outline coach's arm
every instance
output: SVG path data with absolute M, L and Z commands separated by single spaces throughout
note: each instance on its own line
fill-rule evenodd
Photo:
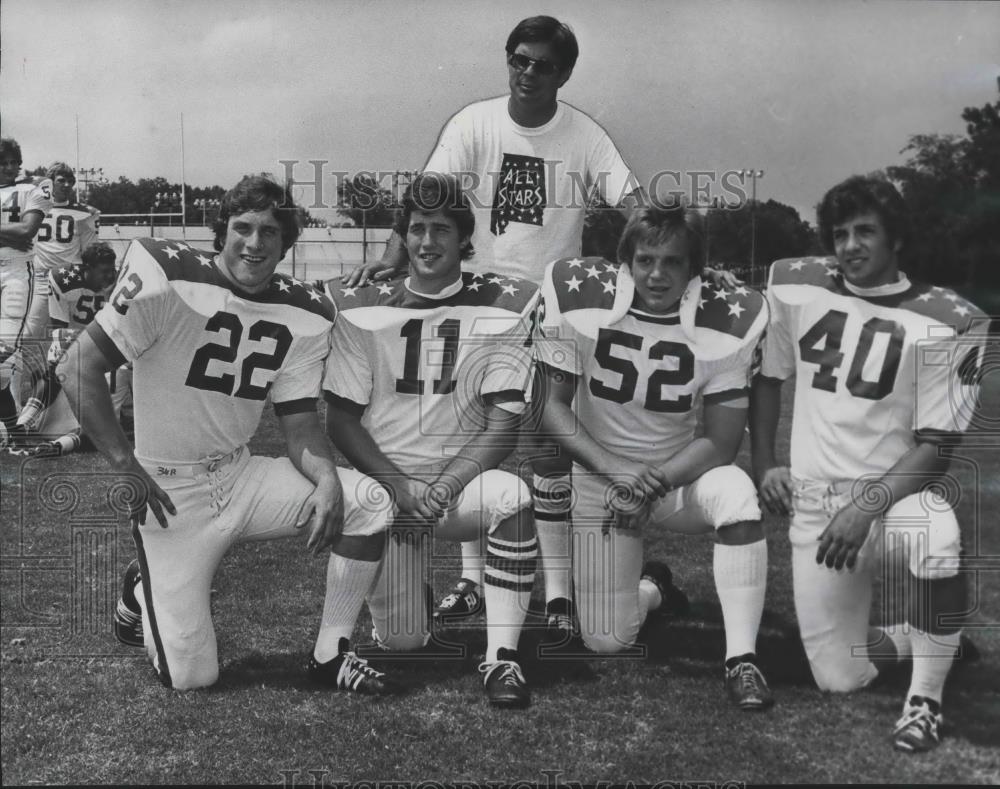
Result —
M 164 510 L 176 516 L 176 510 L 170 498 L 152 479 L 135 457 L 132 446 L 114 412 L 111 396 L 105 374 L 127 362 L 124 357 L 96 320 L 90 324 L 63 355 L 56 368 L 56 372 L 79 423 L 82 431 L 107 458 L 113 470 L 121 476 L 133 476 L 140 484 L 139 499 L 133 508 L 133 514 L 144 525 L 147 505 L 163 528 L 168 526 Z

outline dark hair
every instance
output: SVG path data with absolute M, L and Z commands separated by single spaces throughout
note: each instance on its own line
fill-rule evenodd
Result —
M 116 261 L 116 254 L 110 245 L 106 242 L 101 241 L 97 241 L 88 245 L 83 251 L 81 255 L 81 260 L 84 267 L 89 269 L 94 267 L 103 263 L 110 263 L 114 265 Z
M 411 214 L 415 211 L 428 212 L 440 212 L 455 221 L 460 237 L 465 239 L 460 251 L 461 260 L 467 260 L 475 253 L 471 240 L 475 227 L 475 217 L 468 199 L 455 175 L 428 171 L 417 175 L 407 188 L 395 216 L 393 228 L 404 240 L 408 231 Z
M 0 139 L 0 158 L 6 158 L 13 159 L 20 163 L 23 161 L 22 156 L 21 149 L 18 143 L 14 138 L 4 137 Z
M 576 37 L 569 26 L 550 16 L 541 15 L 523 19 L 511 32 L 507 40 L 505 49 L 508 55 L 513 54 L 520 43 L 551 43 L 559 62 L 560 71 L 573 70 L 579 54 L 579 49 Z
M 46 172 L 46 177 L 54 180 L 55 176 L 62 175 L 67 176 L 75 185 L 76 179 L 73 169 L 66 163 L 61 161 L 56 161 L 50 165 Z
M 301 232 L 301 210 L 295 203 L 289 188 L 279 184 L 269 176 L 262 174 L 244 176 L 238 184 L 226 193 L 221 202 L 219 214 L 212 227 L 215 235 L 214 249 L 222 252 L 230 218 L 247 212 L 271 210 L 281 229 L 282 245 L 282 254 L 286 253 L 295 243 Z
M 623 231 L 617 250 L 618 262 L 631 265 L 637 244 L 657 245 L 665 243 L 676 234 L 683 233 L 686 239 L 690 273 L 691 277 L 702 274 L 704 266 L 704 233 L 702 216 L 694 209 L 679 206 L 670 208 L 658 207 L 649 207 L 635 210 L 631 215 Z
M 905 246 L 909 233 L 908 213 L 902 196 L 889 180 L 881 174 L 866 176 L 855 175 L 836 185 L 826 193 L 817 208 L 817 218 L 821 242 L 827 251 L 834 252 L 833 228 L 862 213 L 873 212 L 879 216 L 891 242 L 899 242 Z

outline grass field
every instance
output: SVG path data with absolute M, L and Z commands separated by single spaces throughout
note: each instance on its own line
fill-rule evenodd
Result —
M 770 554 L 768 602 L 760 648 L 778 703 L 767 715 L 749 715 L 732 710 L 724 701 L 720 667 L 722 642 L 708 539 L 648 534 L 648 555 L 667 559 L 693 602 L 692 616 L 653 634 L 647 659 L 525 660 L 534 703 L 526 711 L 500 712 L 487 707 L 476 666 L 486 638 L 478 625 L 441 634 L 465 650 L 465 657 L 410 662 L 401 673 L 413 689 L 401 698 L 378 700 L 315 689 L 302 671 L 318 627 L 326 562 L 309 557 L 299 541 L 242 545 L 226 558 L 215 580 L 213 603 L 222 666 L 220 683 L 207 692 L 179 693 L 163 689 L 138 651 L 117 645 L 109 627 L 121 571 L 134 554 L 126 525 L 107 504 L 113 497 L 103 460 L 91 452 L 59 459 L 23 461 L 4 454 L 2 462 L 2 643 L 2 783 L 56 783 L 344 783 L 360 781 L 515 782 L 549 784 L 573 782 L 743 781 L 757 783 L 891 782 L 896 783 L 994 783 L 1000 780 L 1000 543 L 995 517 L 1000 507 L 1000 436 L 981 433 L 961 446 L 952 468 L 964 491 L 958 508 L 975 591 L 968 629 L 983 656 L 954 670 L 944 704 L 950 727 L 943 745 L 930 755 L 906 756 L 893 752 L 888 737 L 907 685 L 905 676 L 856 695 L 829 697 L 812 688 L 797 660 L 786 527 L 777 517 L 766 520 Z M 455 579 L 458 557 L 452 548 L 435 555 L 434 584 L 439 594 Z M 1000 374 L 986 377 L 986 417 L 995 434 L 1000 423 Z M 282 452 L 272 415 L 267 416 L 253 448 L 262 455 Z M 532 655 L 538 632 L 525 634 L 521 651 Z M 356 635 L 365 642 L 370 624 L 363 620 Z

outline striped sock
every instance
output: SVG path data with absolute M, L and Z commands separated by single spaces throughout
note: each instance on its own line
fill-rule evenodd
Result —
M 28 431 L 32 432 L 37 430 L 45 407 L 43 401 L 36 397 L 30 397 L 24 405 L 18 418 L 17 423 Z
M 571 496 L 571 476 L 566 474 L 543 477 L 535 474 L 532 481 L 533 512 L 545 584 L 545 596 L 546 602 L 559 598 L 572 599 L 571 584 L 570 512 Z
M 521 630 L 527 614 L 534 582 L 538 551 L 537 540 L 533 537 L 525 541 L 505 540 L 490 535 L 488 542 L 485 582 L 487 620 L 487 660 L 491 659 L 501 647 L 516 651 Z

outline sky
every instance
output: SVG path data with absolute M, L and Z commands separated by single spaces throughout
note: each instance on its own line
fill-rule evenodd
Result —
M 791 204 L 810 222 L 823 191 L 851 174 L 902 163 L 909 136 L 920 133 L 964 133 L 961 109 L 996 101 L 1000 61 L 1000 3 L 782 0 L 543 2 L 292 0 L 277 1 L 5 0 L 0 7 L 0 130 L 20 142 L 28 168 L 62 159 L 75 166 L 103 168 L 105 176 L 154 177 L 201 186 L 230 186 L 248 171 L 286 172 L 279 160 L 299 160 L 294 177 L 312 181 L 311 159 L 324 160 L 324 171 L 395 171 L 421 168 L 445 120 L 466 103 L 506 93 L 505 37 L 521 18 L 545 12 L 571 24 L 579 39 L 581 56 L 560 97 L 589 114 L 605 127 L 643 184 L 660 172 L 763 170 L 756 197 Z M 300 202 L 316 203 L 312 187 L 298 190 Z M 320 200 L 334 202 L 329 175 Z

